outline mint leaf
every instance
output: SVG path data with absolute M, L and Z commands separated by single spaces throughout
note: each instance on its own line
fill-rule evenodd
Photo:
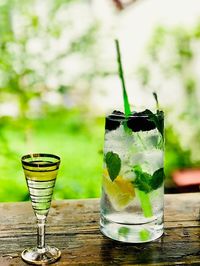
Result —
M 157 119 L 156 126 L 159 131 L 164 138 L 164 115 L 163 111 L 157 110 L 157 117 L 156 115 Z
M 134 167 L 133 165 L 133 170 L 136 174 L 137 171 L 138 173 L 142 172 L 142 169 L 140 165 L 135 165 Z
M 164 142 L 163 138 L 160 138 L 160 139 L 157 144 L 156 147 L 158 149 L 162 150 L 164 146 Z
M 136 176 L 135 180 L 133 181 L 135 186 L 136 187 L 140 190 L 146 192 L 144 193 L 149 193 L 152 189 L 150 184 L 152 176 L 151 175 L 147 173 L 142 171 L 142 168 L 138 165 L 137 165 L 133 167 L 133 170 Z
M 151 175 L 147 173 L 142 171 L 142 168 L 138 165 L 137 165 L 133 167 L 133 170 L 136 176 L 135 180 L 133 182 L 135 187 L 136 187 L 141 191 L 148 193 L 159 188 L 162 184 L 164 179 L 164 169 L 162 168 L 159 169 L 154 172 L 153 175 Z
M 164 180 L 164 170 L 165 169 L 161 168 L 157 170 L 156 170 L 153 175 L 151 181 L 151 186 L 153 190 L 155 190 L 161 186 Z
M 147 110 L 146 108 L 145 113 L 148 117 L 147 120 L 153 122 L 158 130 L 164 138 L 164 115 L 163 111 L 157 110 L 156 114 L 155 114 L 148 109 Z
M 121 161 L 119 155 L 115 153 L 111 152 L 107 152 L 105 158 L 105 160 L 108 172 L 111 180 L 114 181 L 115 179 L 118 175 L 120 171 L 121 167 Z

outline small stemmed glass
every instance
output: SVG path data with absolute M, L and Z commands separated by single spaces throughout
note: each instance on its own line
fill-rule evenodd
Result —
M 52 154 L 38 153 L 32 154 L 24 155 L 21 160 L 27 184 L 29 191 L 33 209 L 35 213 L 37 220 L 37 247 L 28 248 L 23 251 L 21 255 L 23 260 L 29 263 L 38 265 L 42 265 L 52 263 L 56 261 L 62 255 L 59 249 L 55 247 L 51 247 L 45 244 L 45 231 L 46 219 L 51 205 L 51 201 L 53 192 L 60 163 L 60 158 L 57 156 Z

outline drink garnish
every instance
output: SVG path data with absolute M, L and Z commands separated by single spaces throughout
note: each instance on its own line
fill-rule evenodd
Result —
M 161 134 L 163 137 L 164 135 L 164 115 L 163 111 L 157 110 L 156 114 L 155 114 L 148 109 L 145 110 L 147 117 L 148 115 L 148 121 L 154 122 L 155 126 Z
M 143 171 L 140 165 L 135 165 L 133 168 L 133 172 L 135 173 L 136 177 L 134 181 L 132 181 L 135 187 L 136 187 L 140 190 L 146 193 L 148 193 L 159 188 L 162 184 L 164 179 L 164 169 L 162 168 L 159 169 L 154 172 L 153 175 L 150 175 L 150 174 Z
M 118 154 L 113 152 L 107 152 L 105 158 L 105 160 L 108 172 L 111 180 L 114 181 L 115 179 L 118 175 L 120 171 L 121 167 L 121 161 Z
M 117 211 L 120 211 L 127 207 L 133 200 L 135 196 L 135 190 L 133 184 L 128 180 L 127 180 L 122 176 L 118 175 L 113 182 L 110 178 L 107 170 L 105 170 L 103 176 L 103 186 L 108 197 L 111 203 L 113 208 Z
M 156 103 L 157 110 L 161 109 L 159 108 L 159 104 L 157 94 L 156 92 L 153 92 L 153 95 L 155 99 Z

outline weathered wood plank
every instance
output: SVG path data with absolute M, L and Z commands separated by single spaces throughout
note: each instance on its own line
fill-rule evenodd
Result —
M 99 231 L 99 199 L 58 201 L 52 203 L 52 207 L 48 217 L 47 236 L 47 242 L 60 248 L 62 252 L 62 256 L 61 260 L 53 265 L 148 265 L 200 265 L 200 236 L 199 213 L 200 193 L 192 193 L 190 194 L 166 195 L 165 206 L 165 235 L 158 240 L 147 244 L 140 244 L 136 245 L 119 243 L 108 239 L 101 235 Z M 2 203 L 0 206 L 0 265 L 4 266 L 9 265 L 13 265 L 22 266 L 26 265 L 20 258 L 20 254 L 24 247 L 30 247 L 36 244 L 36 228 L 34 216 L 30 203 Z

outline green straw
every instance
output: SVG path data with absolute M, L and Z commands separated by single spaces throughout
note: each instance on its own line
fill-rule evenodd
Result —
M 115 41 L 117 54 L 118 68 L 119 75 L 121 80 L 123 92 L 124 108 L 125 116 L 128 117 L 131 113 L 130 105 L 129 103 L 128 96 L 126 90 L 125 81 L 123 71 L 121 56 L 119 42 L 117 39 Z
M 150 196 L 146 193 L 142 191 L 138 190 L 138 192 L 141 204 L 141 207 L 143 211 L 144 216 L 147 218 L 152 217 L 153 215 L 153 213 L 151 203 L 149 197 Z
M 122 64 L 120 49 L 119 41 L 116 38 L 115 42 L 117 54 L 118 68 L 118 70 L 122 85 L 123 93 L 124 108 L 125 116 L 128 117 L 131 113 L 131 111 L 127 93 L 126 89 L 124 76 Z M 149 197 L 150 196 L 142 191 L 137 191 L 140 193 L 138 193 L 140 200 L 143 213 L 145 217 L 149 217 L 153 216 L 153 213 L 151 203 Z M 155 92 L 154 96 L 158 106 L 157 96 Z M 125 130 L 129 132 L 127 125 L 125 124 L 124 126 Z

